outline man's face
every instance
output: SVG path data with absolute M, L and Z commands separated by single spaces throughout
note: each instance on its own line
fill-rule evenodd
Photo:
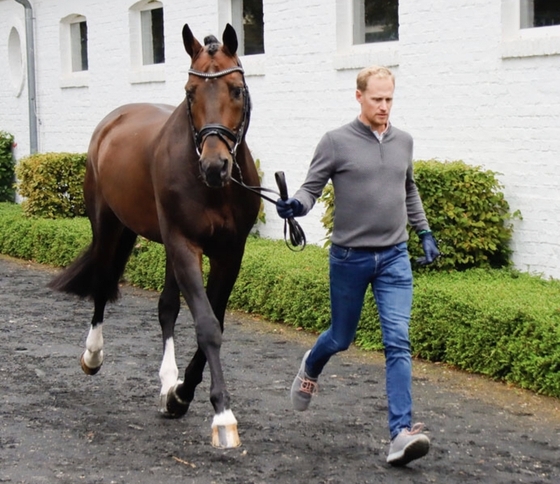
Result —
M 371 76 L 368 81 L 367 88 L 364 92 L 356 90 L 356 98 L 361 106 L 360 120 L 365 124 L 370 126 L 372 130 L 382 132 L 386 129 L 388 122 L 393 100 L 394 89 L 394 85 L 391 78 L 379 78 Z

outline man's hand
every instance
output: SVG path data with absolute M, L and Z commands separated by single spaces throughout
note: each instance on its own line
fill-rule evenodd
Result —
M 280 217 L 285 219 L 300 216 L 303 210 L 303 207 L 300 201 L 294 198 L 288 198 L 287 200 L 277 199 L 276 206 L 277 212 Z
M 428 265 L 434 262 L 440 254 L 438 248 L 437 243 L 431 231 L 427 230 L 418 233 L 420 238 L 425 256 L 418 258 L 416 262 L 420 265 Z

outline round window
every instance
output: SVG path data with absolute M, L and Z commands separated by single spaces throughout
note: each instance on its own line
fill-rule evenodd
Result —
M 16 96 L 20 95 L 23 89 L 24 79 L 24 68 L 22 46 L 19 31 L 14 27 L 11 28 L 8 40 L 8 50 L 9 66 L 11 81 Z

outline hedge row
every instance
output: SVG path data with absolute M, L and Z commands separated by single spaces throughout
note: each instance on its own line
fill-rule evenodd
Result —
M 15 160 L 13 156 L 14 136 L 5 131 L 0 131 L 0 202 L 13 202 L 15 199 L 15 191 L 14 187 L 15 175 Z
M 504 269 L 497 270 L 472 269 L 462 272 L 440 273 L 418 273 L 415 278 L 415 293 L 411 324 L 411 339 L 414 355 L 428 360 L 445 362 L 467 371 L 478 373 L 547 395 L 560 397 L 560 281 L 547 281 L 527 274 Z M 324 330 L 329 323 L 328 259 L 326 249 L 309 245 L 304 252 L 290 252 L 282 242 L 251 237 L 248 241 L 242 268 L 230 300 L 230 308 L 260 315 L 270 320 L 317 332 Z M 90 241 L 89 225 L 86 219 L 59 220 L 31 219 L 23 217 L 20 207 L 10 204 L 0 204 L 0 253 L 44 263 L 61 266 L 68 264 Z M 161 289 L 164 270 L 164 253 L 161 246 L 140 239 L 129 262 L 125 276 L 129 282 L 144 288 Z M 355 343 L 364 349 L 381 350 L 382 346 L 378 319 L 372 297 L 368 295 Z

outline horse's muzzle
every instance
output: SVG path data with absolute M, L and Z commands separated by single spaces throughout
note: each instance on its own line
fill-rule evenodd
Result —
M 231 173 L 231 160 L 228 158 L 219 157 L 215 160 L 211 161 L 201 158 L 199 162 L 200 171 L 204 182 L 207 186 L 214 188 L 220 188 L 224 186 L 229 182 Z

